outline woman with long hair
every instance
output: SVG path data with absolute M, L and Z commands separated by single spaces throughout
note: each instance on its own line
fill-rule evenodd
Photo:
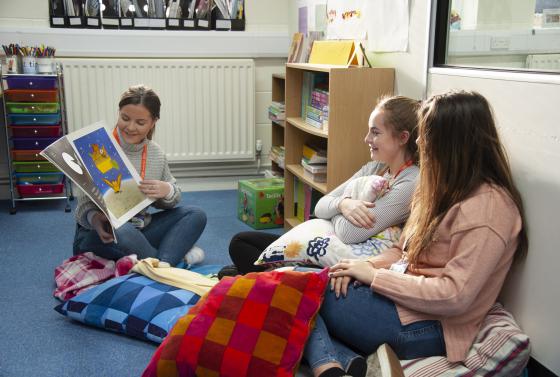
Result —
M 463 361 L 486 314 L 496 300 L 514 258 L 525 254 L 528 244 L 521 197 L 513 182 L 510 166 L 496 128 L 490 106 L 485 98 L 478 93 L 462 91 L 436 95 L 425 101 L 419 112 L 418 144 L 420 157 L 420 179 L 413 198 L 411 213 L 398 244 L 380 255 L 364 261 L 345 260 L 330 268 L 331 288 L 327 294 L 304 354 L 316 376 L 365 376 L 366 363 L 361 355 L 373 353 L 381 344 L 387 343 L 401 360 L 433 356 L 446 356 L 450 362 Z

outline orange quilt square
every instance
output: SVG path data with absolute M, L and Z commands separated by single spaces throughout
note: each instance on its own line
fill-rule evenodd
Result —
M 206 339 L 222 345 L 227 345 L 230 339 L 233 329 L 235 325 L 235 321 L 230 320 L 222 318 L 216 318 L 213 323 L 208 332 L 206 336 Z
M 292 315 L 296 314 L 301 300 L 302 294 L 301 292 L 291 287 L 283 285 L 278 285 L 275 292 L 271 302 L 271 306 L 284 310 Z
M 247 297 L 252 288 L 255 283 L 255 280 L 242 277 L 236 280 L 229 289 L 227 293 L 228 296 L 231 296 L 243 298 Z
M 257 343 L 253 353 L 254 356 L 269 362 L 273 364 L 278 365 L 282 358 L 283 353 L 287 343 L 287 340 L 273 334 L 269 333 L 265 331 L 262 331 L 257 341 Z

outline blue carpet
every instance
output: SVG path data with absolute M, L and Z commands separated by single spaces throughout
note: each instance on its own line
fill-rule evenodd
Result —
M 12 377 L 27 376 L 101 376 L 105 377 L 140 376 L 157 346 L 156 344 L 143 341 L 80 324 L 58 314 L 52 309 L 60 302 L 52 297 L 54 286 L 53 269 L 71 255 L 74 230 L 74 213 L 64 213 L 64 201 L 18 202 L 17 214 L 9 215 L 9 201 L 1 201 L 0 206 L 0 276 L 2 287 L 0 294 L 0 376 Z M 205 265 L 224 265 L 230 263 L 228 252 L 229 241 L 234 234 L 253 229 L 237 219 L 236 214 L 237 191 L 233 190 L 183 193 L 183 205 L 196 205 L 204 209 L 208 217 L 207 227 L 197 244 L 206 251 Z M 273 229 L 268 231 L 281 235 L 283 229 Z

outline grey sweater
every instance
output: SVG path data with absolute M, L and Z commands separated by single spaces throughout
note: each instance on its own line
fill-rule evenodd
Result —
M 141 169 L 142 153 L 144 145 L 147 144 L 147 154 L 145 180 L 158 180 L 170 183 L 172 187 L 172 192 L 165 198 L 159 199 L 152 203 L 153 206 L 160 209 L 166 209 L 173 208 L 181 199 L 181 193 L 175 179 L 170 172 L 167 160 L 163 151 L 157 143 L 151 140 L 145 139 L 141 144 L 129 144 L 120 136 L 121 143 L 121 147 L 139 174 Z M 91 229 L 91 225 L 87 219 L 92 217 L 87 215 L 92 211 L 99 211 L 98 207 L 90 200 L 88 196 L 82 193 L 78 198 L 78 202 L 75 215 L 78 223 L 87 229 Z M 149 225 L 150 217 L 144 209 L 142 212 L 145 217 L 145 225 Z
M 368 209 L 375 216 L 375 225 L 371 228 L 359 228 L 354 225 L 343 216 L 338 208 L 340 202 L 345 198 L 344 194 L 346 186 L 354 179 L 365 176 L 374 174 L 378 175 L 386 166 L 378 161 L 372 161 L 365 165 L 349 179 L 319 200 L 314 211 L 316 217 L 329 220 L 333 223 L 336 235 L 346 244 L 353 244 L 363 242 L 370 237 L 377 234 L 391 226 L 400 224 L 406 221 L 410 212 L 410 206 L 417 179 L 419 168 L 415 165 L 410 166 L 402 171 L 397 177 L 395 181 L 391 182 L 391 176 L 388 172 L 383 175 L 391 184 L 389 191 L 375 202 L 375 207 Z

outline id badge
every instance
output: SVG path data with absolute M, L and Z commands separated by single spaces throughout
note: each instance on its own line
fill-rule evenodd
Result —
M 408 266 L 408 262 L 402 259 L 396 262 L 391 265 L 390 270 L 393 271 L 403 274 L 406 272 Z
M 142 215 L 139 214 L 133 217 L 132 217 L 130 221 L 135 228 L 142 229 L 144 226 L 144 221 L 145 217 Z

